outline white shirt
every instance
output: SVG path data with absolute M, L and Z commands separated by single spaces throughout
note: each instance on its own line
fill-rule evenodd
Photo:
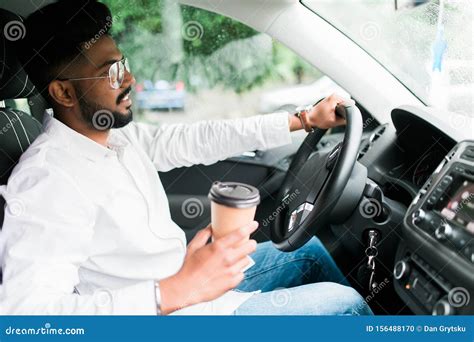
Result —
M 111 130 L 107 148 L 74 131 L 49 115 L 45 115 L 42 133 L 22 156 L 9 179 L 7 186 L 0 187 L 0 193 L 7 201 L 3 228 L 0 237 L 4 244 L 3 271 L 3 285 L 0 290 L 0 314 L 88 314 L 156 315 L 154 282 L 177 273 L 182 265 L 186 250 L 185 233 L 172 221 L 166 195 L 157 172 L 195 164 L 211 164 L 249 150 L 273 148 L 291 142 L 287 114 L 279 113 L 232 120 L 201 122 L 189 125 L 180 124 L 157 127 L 133 122 L 121 129 Z M 179 310 L 173 314 L 230 314 L 254 293 L 230 291 L 213 301 L 202 303 Z

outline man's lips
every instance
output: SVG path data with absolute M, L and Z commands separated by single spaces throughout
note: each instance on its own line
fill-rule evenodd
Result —
M 129 87 L 117 98 L 117 104 L 128 102 L 129 102 L 130 105 L 132 101 L 131 100 L 129 96 L 131 92 L 131 87 Z
M 121 101 L 122 102 L 127 102 L 127 101 L 131 102 L 131 98 L 130 100 L 129 95 L 128 93 Z

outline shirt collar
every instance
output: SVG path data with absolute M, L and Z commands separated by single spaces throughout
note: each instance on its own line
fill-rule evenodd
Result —
M 53 117 L 50 113 L 45 112 L 43 119 L 43 131 L 50 136 L 55 137 L 59 140 L 60 145 L 75 153 L 76 153 L 92 161 L 100 161 L 112 156 L 116 155 L 116 153 L 121 153 L 128 143 L 126 140 L 119 135 L 116 129 L 110 129 L 108 140 L 107 139 L 108 148 L 77 132 Z

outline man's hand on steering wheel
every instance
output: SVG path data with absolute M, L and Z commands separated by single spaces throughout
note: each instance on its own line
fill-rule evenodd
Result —
M 346 123 L 344 119 L 336 115 L 335 109 L 338 104 L 343 103 L 353 103 L 353 101 L 342 97 L 336 94 L 332 94 L 319 102 L 313 106 L 299 110 L 299 116 L 293 115 L 290 116 L 290 131 L 304 129 L 308 132 L 312 132 L 313 128 L 327 129 L 343 125 Z
M 304 127 L 309 133 L 293 157 L 280 189 L 277 199 L 277 207 L 271 229 L 271 239 L 276 247 L 283 251 L 291 251 L 297 249 L 303 245 L 320 230 L 328 226 L 335 215 L 340 219 L 349 215 L 354 210 L 363 191 L 366 182 L 367 170 L 363 165 L 356 163 L 363 131 L 362 116 L 354 101 L 345 99 L 336 95 L 332 95 L 306 110 L 299 110 L 293 120 L 300 121 L 299 128 Z M 343 139 L 329 151 L 318 151 L 317 145 L 328 129 L 346 123 Z M 316 128 L 313 132 L 313 124 Z
M 327 97 L 316 105 L 307 113 L 307 117 L 308 121 L 311 126 L 316 128 L 327 129 L 343 125 L 346 123 L 345 119 L 337 115 L 335 111 L 336 106 L 341 103 L 353 102 L 352 100 L 344 98 L 336 94 L 333 94 Z

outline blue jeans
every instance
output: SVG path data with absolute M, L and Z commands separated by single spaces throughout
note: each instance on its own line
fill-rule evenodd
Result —
M 258 244 L 257 249 L 251 256 L 256 264 L 245 272 L 245 278 L 235 290 L 239 291 L 252 291 L 259 290 L 263 292 L 254 295 L 234 311 L 234 315 L 370 315 L 372 312 L 365 301 L 353 288 L 349 287 L 347 281 L 322 243 L 316 238 L 312 238 L 309 242 L 299 249 L 289 253 L 279 251 L 269 242 Z

